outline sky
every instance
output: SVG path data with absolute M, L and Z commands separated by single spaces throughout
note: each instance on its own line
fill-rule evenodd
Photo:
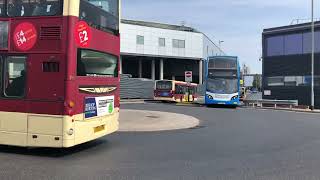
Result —
M 261 38 L 263 29 L 268 28 L 289 25 L 295 19 L 310 19 L 311 15 L 311 0 L 122 0 L 122 18 L 173 24 L 180 24 L 185 21 L 186 26 L 190 26 L 204 33 L 213 40 L 217 45 L 219 40 L 224 41 L 221 48 L 229 55 L 238 56 L 241 62 L 249 66 L 251 73 L 261 73 L 262 69 L 262 63 L 258 60 L 261 56 L 262 47 Z M 315 0 L 315 17 L 320 17 L 320 0 Z

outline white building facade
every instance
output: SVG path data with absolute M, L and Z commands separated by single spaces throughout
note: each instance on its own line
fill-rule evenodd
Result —
M 121 35 L 121 73 L 126 74 L 131 74 L 135 77 L 142 78 L 149 78 L 155 80 L 171 79 L 184 80 L 184 71 L 194 71 L 194 82 L 198 83 L 202 83 L 203 71 L 203 60 L 209 56 L 222 55 L 226 54 L 204 34 L 190 27 L 164 24 L 158 23 L 140 21 L 122 20 L 120 31 Z

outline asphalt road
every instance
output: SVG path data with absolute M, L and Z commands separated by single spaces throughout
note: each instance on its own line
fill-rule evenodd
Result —
M 137 180 L 244 180 L 320 180 L 320 115 L 280 111 L 243 109 L 234 109 L 174 106 L 169 104 L 128 104 L 121 107 L 127 109 L 137 109 L 156 110 L 187 114 L 201 119 L 201 128 L 163 132 L 141 133 L 117 133 L 95 141 L 67 150 L 41 149 L 29 149 L 0 146 L 0 180 L 10 179 L 14 180 L 25 179 L 76 179 Z

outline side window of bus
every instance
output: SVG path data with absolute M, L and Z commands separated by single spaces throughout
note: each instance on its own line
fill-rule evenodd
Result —
M 4 16 L 4 3 L 5 1 L 4 0 L 0 0 L 0 17 Z
M 177 94 L 185 94 L 185 87 L 180 85 L 176 85 L 175 88 L 176 89 L 175 92 Z
M 26 57 L 18 56 L 8 56 L 6 60 L 4 68 L 4 76 L 3 80 L 4 90 L 4 96 L 7 97 L 23 97 L 25 93 L 26 77 Z
M 7 12 L 8 16 L 12 17 L 25 16 L 47 16 L 60 15 L 62 12 L 61 0 L 8 0 L 7 3 Z
M 77 76 L 82 76 L 113 77 L 118 77 L 118 59 L 117 57 L 110 54 L 105 53 L 91 50 L 83 49 L 79 49 L 78 51 L 77 66 Z
M 80 8 L 79 17 L 80 19 L 85 21 L 91 26 L 97 29 L 98 29 L 116 34 L 118 33 L 119 29 L 119 11 L 118 0 L 80 0 Z

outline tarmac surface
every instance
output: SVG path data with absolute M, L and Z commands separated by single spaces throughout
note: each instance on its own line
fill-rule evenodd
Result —
M 176 106 L 172 104 L 159 104 L 147 103 L 145 104 L 131 104 L 121 105 L 122 109 L 170 112 L 192 116 L 200 120 L 200 125 L 195 128 L 157 132 L 118 132 L 100 139 L 70 149 L 62 150 L 44 148 L 32 149 L 0 146 L 0 180 L 41 179 L 48 179 L 61 180 L 68 179 L 87 180 L 92 179 L 105 180 L 320 180 L 320 121 L 319 114 L 302 113 L 282 111 L 247 109 L 238 109 Z

